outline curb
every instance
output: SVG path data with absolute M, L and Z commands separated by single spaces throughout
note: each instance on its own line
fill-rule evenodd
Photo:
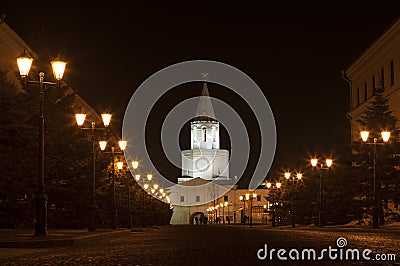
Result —
M 98 234 L 88 235 L 83 236 L 66 238 L 62 239 L 42 239 L 38 240 L 18 241 L 0 241 L 0 248 L 43 248 L 64 247 L 68 247 L 82 245 L 89 243 L 95 239 L 100 240 L 113 235 L 127 233 L 132 232 L 129 230 L 119 230 L 117 231 L 107 232 Z

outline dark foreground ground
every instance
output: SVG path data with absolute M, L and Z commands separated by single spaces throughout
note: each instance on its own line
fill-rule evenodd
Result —
M 146 228 L 141 232 L 131 232 L 112 234 L 108 237 L 84 242 L 80 244 L 69 247 L 37 248 L 0 248 L 0 265 L 7 265 L 320 265 L 324 264 L 337 265 L 371 265 L 379 263 L 374 256 L 378 253 L 389 259 L 390 253 L 396 256 L 395 261 L 379 262 L 380 265 L 400 265 L 400 230 L 369 230 L 342 228 L 276 228 L 261 226 L 254 227 L 235 225 L 188 225 L 186 226 L 168 226 L 156 228 Z M 303 249 L 315 249 L 318 257 L 322 249 L 331 247 L 338 250 L 337 241 L 339 237 L 345 238 L 348 244 L 341 248 L 345 259 L 346 249 L 358 249 L 360 253 L 360 261 L 339 259 L 340 251 L 335 251 L 338 257 L 335 261 L 330 259 L 326 252 L 324 261 L 296 260 L 291 260 L 288 254 L 291 249 L 297 249 L 301 253 Z M 282 255 L 288 257 L 288 261 L 282 261 L 277 258 L 275 250 L 272 259 L 267 258 L 263 260 L 257 259 L 257 252 L 267 244 L 267 250 L 284 248 L 288 251 Z M 369 249 L 373 251 L 369 255 L 370 261 L 362 259 L 361 254 L 364 249 Z M 264 252 L 258 254 L 263 257 Z

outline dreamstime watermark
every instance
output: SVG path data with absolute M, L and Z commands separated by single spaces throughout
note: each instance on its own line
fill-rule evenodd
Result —
M 353 260 L 360 261 L 358 260 L 377 261 L 396 261 L 396 254 L 391 254 L 379 253 L 373 254 L 373 251 L 369 249 L 365 249 L 361 250 L 357 249 L 345 248 L 347 245 L 347 239 L 343 237 L 339 237 L 336 241 L 336 247 L 329 246 L 328 248 L 324 248 L 319 250 L 313 248 L 295 249 L 297 248 L 287 249 L 268 249 L 268 245 L 264 243 L 264 247 L 258 250 L 257 255 L 258 260 L 272 260 L 277 259 L 282 261 L 291 260 L 295 261 L 300 260 L 322 260 L 326 259 L 335 260 Z

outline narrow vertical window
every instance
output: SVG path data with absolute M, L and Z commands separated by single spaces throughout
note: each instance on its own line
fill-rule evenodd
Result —
M 394 78 L 395 80 L 394 73 L 394 64 L 393 60 L 391 60 L 390 65 L 390 85 L 393 86 L 394 84 Z
M 376 83 L 375 79 L 375 75 L 373 75 L 372 78 L 372 87 L 374 90 L 375 86 L 375 81 Z
M 196 201 L 197 203 L 200 202 L 200 196 L 196 195 Z
M 204 142 L 206 142 L 206 128 L 203 128 L 204 134 Z
M 180 202 L 184 202 L 184 196 L 180 196 Z
M 368 98 L 367 83 L 368 82 L 364 82 L 364 100 L 366 101 Z
M 372 87 L 373 95 L 375 95 L 375 81 L 376 83 L 375 79 L 375 75 L 373 75 L 372 78 Z

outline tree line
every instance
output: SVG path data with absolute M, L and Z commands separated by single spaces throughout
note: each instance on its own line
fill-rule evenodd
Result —
M 87 141 L 88 136 L 79 132 L 75 122 L 76 91 L 65 85 L 60 88 L 56 87 L 47 87 L 45 94 L 45 188 L 47 197 L 48 221 L 49 228 L 83 228 L 88 226 L 90 209 L 90 191 L 92 179 L 91 143 Z M 38 86 L 32 84 L 27 85 L 7 78 L 10 72 L 0 68 L 0 223 L 0 228 L 7 228 L 33 227 L 35 214 L 34 195 L 36 190 L 39 172 L 38 144 L 39 102 Z M 142 205 L 141 190 L 128 171 L 117 174 L 116 203 L 118 210 L 119 226 L 128 226 L 128 205 L 127 190 L 130 186 L 130 210 L 134 218 L 133 225 L 142 225 Z M 110 160 L 107 156 L 98 156 L 96 163 L 96 202 L 97 206 L 96 219 L 97 227 L 109 227 L 111 223 L 112 200 Z M 168 224 L 171 212 L 168 204 L 146 196 L 144 204 L 146 224 Z

